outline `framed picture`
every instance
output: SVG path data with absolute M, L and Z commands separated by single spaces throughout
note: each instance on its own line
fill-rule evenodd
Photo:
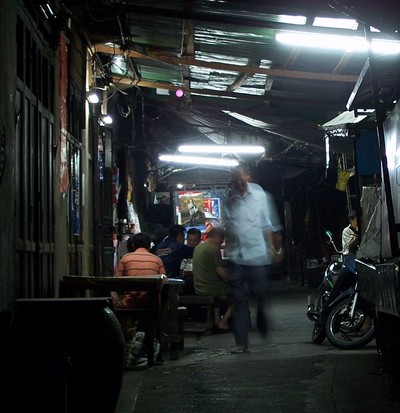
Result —
M 204 217 L 203 192 L 185 191 L 179 191 L 178 194 L 178 210 L 180 215 L 181 225 L 188 227 L 193 227 L 197 226 L 204 225 Z

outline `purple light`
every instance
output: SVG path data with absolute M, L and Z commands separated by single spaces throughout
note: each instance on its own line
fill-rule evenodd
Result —
M 178 98 L 180 98 L 184 95 L 184 91 L 181 89 L 177 89 L 175 93 Z

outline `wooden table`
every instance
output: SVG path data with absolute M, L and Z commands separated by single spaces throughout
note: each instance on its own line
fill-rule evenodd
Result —
M 104 294 L 109 296 L 111 291 L 144 291 L 148 293 L 149 299 L 148 305 L 144 308 L 134 309 L 116 309 L 116 313 L 120 312 L 121 314 L 131 312 L 132 316 L 141 319 L 145 318 L 149 327 L 146 331 L 146 345 L 148 356 L 148 366 L 154 365 L 154 337 L 161 343 L 173 343 L 178 341 L 178 292 L 184 282 L 179 279 L 169 279 L 164 275 L 121 277 L 105 277 L 83 276 L 65 275 L 60 283 L 60 297 L 76 296 L 77 293 L 81 294 L 88 290 L 95 290 L 97 294 Z M 161 293 L 165 285 L 168 285 L 168 290 L 164 298 Z

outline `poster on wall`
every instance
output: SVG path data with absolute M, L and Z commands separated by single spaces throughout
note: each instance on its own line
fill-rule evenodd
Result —
M 178 200 L 179 210 L 181 225 L 188 227 L 194 227 L 204 225 L 204 215 L 203 196 L 203 192 L 185 191 L 179 191 L 178 194 Z
M 187 230 L 193 227 L 199 228 L 203 235 L 203 239 L 205 238 L 208 231 L 214 227 L 223 226 L 222 213 L 225 200 L 228 192 L 224 189 L 212 189 L 214 190 L 190 191 L 178 191 L 174 193 L 175 222 L 184 226 Z
M 203 201 L 203 205 L 204 217 L 206 218 L 213 219 L 219 219 L 221 218 L 220 213 L 220 199 L 218 198 L 204 198 Z

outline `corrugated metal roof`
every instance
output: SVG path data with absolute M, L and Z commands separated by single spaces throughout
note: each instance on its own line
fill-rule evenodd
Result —
M 277 42 L 275 36 L 277 32 L 299 30 L 317 33 L 351 34 L 364 35 L 362 22 L 368 17 L 370 24 L 383 30 L 376 36 L 399 39 L 394 31 L 400 25 L 392 15 L 400 12 L 399 2 L 389 0 L 391 11 L 382 8 L 379 2 L 368 0 L 362 2 L 362 7 L 355 1 L 320 1 L 302 0 L 292 1 L 184 0 L 147 1 L 133 0 L 88 0 L 82 3 L 75 0 L 63 0 L 85 32 L 104 65 L 116 54 L 124 55 L 131 76 L 115 75 L 114 82 L 119 89 L 140 88 L 147 102 L 166 119 L 175 119 L 176 124 L 186 123 L 185 136 L 181 135 L 179 128 L 174 129 L 173 122 L 165 122 L 162 127 L 167 128 L 176 141 L 163 142 L 171 152 L 180 139 L 190 139 L 186 131 L 191 130 L 196 138 L 215 142 L 240 141 L 263 143 L 270 148 L 272 154 L 296 154 L 297 160 L 318 163 L 325 161 L 322 125 L 346 109 L 346 104 L 367 58 L 365 53 L 326 51 L 284 45 Z M 357 18 L 361 21 L 357 30 L 313 27 L 314 17 Z M 253 127 L 229 115 L 226 110 L 248 116 L 267 124 L 262 128 Z M 184 97 L 180 100 L 173 95 L 177 88 L 185 89 Z M 169 96 L 155 94 L 157 88 L 171 91 Z

